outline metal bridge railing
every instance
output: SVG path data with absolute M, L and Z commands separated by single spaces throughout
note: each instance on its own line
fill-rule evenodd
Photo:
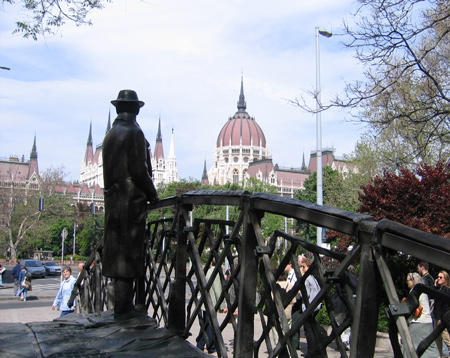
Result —
M 172 211 L 172 217 L 149 222 L 146 255 L 147 276 L 135 283 L 135 303 L 146 306 L 148 314 L 158 320 L 161 325 L 183 337 L 210 332 L 220 357 L 297 357 L 298 353 L 291 339 L 320 305 L 324 305 L 330 319 L 331 333 L 315 332 L 318 343 L 317 357 L 326 357 L 326 347 L 334 341 L 342 357 L 370 357 L 374 356 L 380 298 L 384 290 L 389 302 L 387 312 L 391 322 L 390 336 L 395 357 L 403 357 L 398 338 L 400 334 L 404 353 L 408 357 L 418 357 L 444 328 L 450 329 L 450 313 L 445 314 L 443 321 L 415 351 L 407 325 L 407 318 L 417 308 L 419 292 L 426 292 L 430 298 L 442 299 L 450 304 L 450 298 L 433 289 L 416 286 L 402 304 L 399 299 L 386 259 L 386 250 L 392 250 L 403 253 L 450 271 L 450 241 L 388 220 L 376 222 L 370 217 L 297 200 L 259 193 L 251 195 L 245 191 L 226 192 L 218 191 L 193 191 L 183 195 L 162 200 L 148 207 L 148 213 Z M 349 235 L 352 239 L 353 248 L 346 254 L 323 248 L 278 227 L 264 237 L 262 226 L 270 215 L 326 228 Z M 112 307 L 108 287 L 112 284 L 101 275 L 101 246 L 85 265 L 86 275 L 78 279 L 85 284 L 81 287 L 82 307 L 84 311 L 101 311 Z M 304 283 L 308 275 L 314 275 L 321 288 L 319 293 L 307 306 L 297 319 L 289 323 L 284 310 L 300 290 L 305 297 Z M 331 298 L 337 284 L 345 286 L 344 299 L 350 311 L 343 323 L 337 325 L 335 312 Z M 284 294 L 276 283 L 289 260 L 293 263 L 297 281 L 293 289 Z M 355 301 L 347 282 L 347 270 L 350 265 L 359 265 L 359 278 Z M 208 219 L 197 216 L 203 212 L 212 212 L 219 207 L 233 207 L 233 218 L 223 217 Z M 302 278 L 297 263 L 297 256 L 301 253 L 315 258 L 309 271 Z M 339 334 L 352 326 L 351 351 L 347 352 Z M 222 288 L 218 301 L 214 304 L 209 291 L 217 278 Z M 225 333 L 233 335 L 232 348 L 224 339 Z M 331 272 L 324 263 L 331 260 L 335 263 Z M 230 276 L 225 278 L 224 267 L 229 269 Z M 276 332 L 277 340 L 273 340 L 271 332 Z M 284 248 L 278 246 L 281 241 Z

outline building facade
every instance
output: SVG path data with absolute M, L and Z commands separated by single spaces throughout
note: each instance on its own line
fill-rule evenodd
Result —
M 254 178 L 268 184 L 276 186 L 279 196 L 294 197 L 295 192 L 304 188 L 303 182 L 317 169 L 317 160 L 316 151 L 312 151 L 308 166 L 305 165 L 304 153 L 302 166 L 298 168 L 285 168 L 273 163 L 269 147 L 263 131 L 257 122 L 246 112 L 246 103 L 244 93 L 243 81 L 241 77 L 241 87 L 237 106 L 238 110 L 233 116 L 229 118 L 220 131 L 217 138 L 213 154 L 213 164 L 207 174 L 205 168 L 202 177 L 202 184 L 216 184 L 223 185 L 227 183 L 242 183 L 249 178 Z M 350 170 L 344 160 L 334 157 L 334 149 L 326 148 L 322 152 L 322 165 L 344 172 Z
M 18 156 L 11 156 L 8 158 L 0 159 L 0 188 L 18 188 L 18 187 L 29 190 L 39 190 L 40 186 L 40 181 L 36 140 L 36 136 L 35 136 L 30 155 L 30 159 L 26 161 L 23 155 L 20 160 Z
M 156 139 L 154 155 L 151 155 L 151 159 L 153 176 L 153 181 L 156 187 L 162 184 L 168 184 L 174 182 L 178 182 L 179 180 L 176 156 L 175 154 L 174 137 L 174 132 L 172 128 L 171 139 L 169 149 L 169 153 L 167 157 L 164 156 L 163 142 L 162 138 L 161 129 L 161 121 L 159 118 L 158 129 Z
M 175 152 L 174 136 L 173 129 L 169 150 L 169 155 L 165 158 L 161 130 L 161 120 L 159 120 L 157 136 L 156 137 L 155 150 L 153 156 L 150 149 L 153 179 L 155 186 L 161 183 L 169 183 L 179 181 L 177 163 Z M 96 190 L 96 187 L 104 188 L 103 173 L 102 148 L 102 144 L 97 145 L 94 152 L 92 136 L 92 122 L 90 125 L 87 143 L 84 158 L 80 166 L 80 185 L 86 185 L 93 194 Z M 111 127 L 111 121 L 109 112 L 105 136 Z

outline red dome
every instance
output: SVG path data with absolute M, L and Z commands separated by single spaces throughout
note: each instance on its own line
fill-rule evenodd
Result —
M 241 78 L 241 90 L 238 103 L 237 104 L 238 112 L 225 123 L 217 138 L 216 147 L 229 146 L 229 145 L 234 146 L 257 146 L 266 147 L 266 141 L 265 136 L 261 128 L 252 117 L 250 117 L 246 111 L 246 104 L 243 89 L 243 81 Z
M 219 134 L 216 145 L 218 147 L 231 145 L 236 146 L 242 145 L 245 146 L 259 146 L 266 147 L 266 141 L 265 136 L 262 130 L 255 120 L 249 116 L 246 112 L 238 112 L 225 123 L 225 124 Z

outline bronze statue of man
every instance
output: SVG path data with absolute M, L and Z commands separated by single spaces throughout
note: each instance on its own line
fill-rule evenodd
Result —
M 149 145 L 141 129 L 136 121 L 136 117 L 144 103 L 138 99 L 137 92 L 130 90 L 123 90 L 118 93 L 118 98 L 110 102 L 115 106 L 118 115 L 104 139 L 102 148 L 103 160 L 105 215 L 104 245 L 102 262 L 103 266 L 103 275 L 114 279 L 114 310 L 116 318 L 124 318 L 131 317 L 136 314 L 133 303 L 133 283 L 135 279 L 144 276 L 144 256 L 146 212 L 147 202 L 153 202 L 159 199 L 152 179 L 152 172 L 149 151 Z

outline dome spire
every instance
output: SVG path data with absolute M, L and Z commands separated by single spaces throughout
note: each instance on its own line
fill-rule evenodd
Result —
M 245 112 L 246 110 L 246 104 L 243 87 L 243 75 L 241 75 L 241 85 L 239 99 L 237 104 L 238 112 Z

